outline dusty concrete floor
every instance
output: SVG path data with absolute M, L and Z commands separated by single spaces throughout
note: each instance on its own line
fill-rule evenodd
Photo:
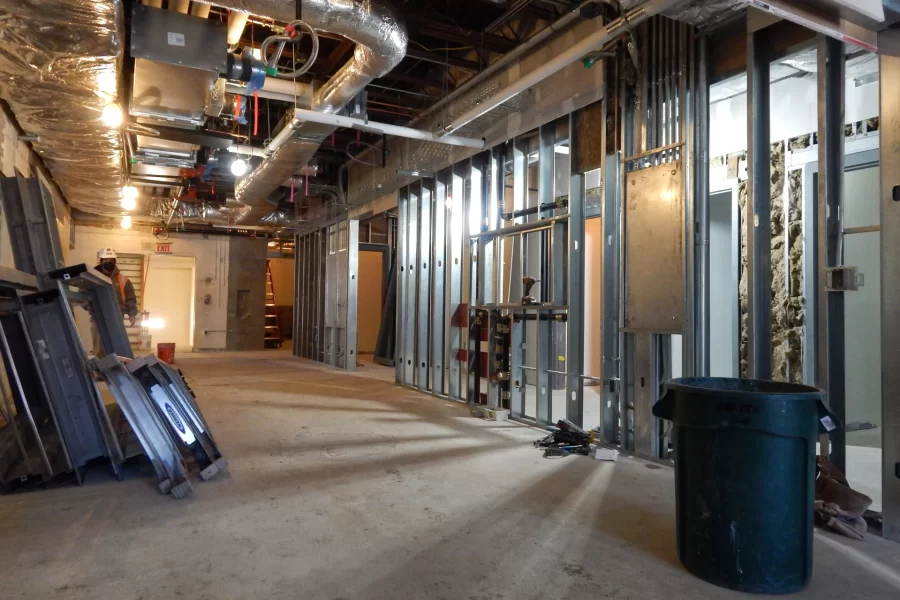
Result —
M 197 485 L 192 499 L 180 502 L 156 493 L 152 479 L 134 476 L 123 482 L 110 481 L 101 470 L 93 469 L 88 485 L 0 497 L 1 598 L 215 599 L 246 598 L 323 599 L 437 599 L 452 600 L 716 598 L 740 597 L 694 578 L 681 567 L 675 553 L 673 473 L 669 468 L 650 469 L 642 460 L 623 458 L 617 463 L 601 463 L 579 457 L 548 461 L 530 446 L 539 433 L 523 426 L 476 421 L 461 405 L 421 395 L 391 385 L 392 373 L 371 367 L 350 376 L 312 366 L 278 352 L 197 355 L 181 360 L 230 465 L 228 476 Z M 858 544 L 817 532 L 815 576 L 802 598 L 900 598 L 900 546 L 874 538 Z

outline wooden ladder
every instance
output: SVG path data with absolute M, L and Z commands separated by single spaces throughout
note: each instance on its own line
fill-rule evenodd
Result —
M 274 285 L 269 260 L 266 260 L 266 267 L 265 325 L 264 340 L 265 347 L 270 348 L 280 348 L 283 341 L 275 300 Z

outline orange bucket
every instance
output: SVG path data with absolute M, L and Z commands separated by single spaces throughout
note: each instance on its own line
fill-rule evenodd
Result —
M 157 347 L 157 357 L 162 361 L 169 364 L 174 364 L 175 360 L 175 343 L 159 343 Z

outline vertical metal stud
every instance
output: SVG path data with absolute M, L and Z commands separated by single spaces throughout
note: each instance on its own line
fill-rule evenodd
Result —
M 684 143 L 680 155 L 683 166 L 685 198 L 684 264 L 685 280 L 684 324 L 682 338 L 682 376 L 690 376 L 694 375 L 695 319 L 694 263 L 696 230 L 694 217 L 696 198 L 696 192 L 693 188 L 693 169 L 696 153 L 696 147 L 693 124 L 695 116 L 691 105 L 688 101 L 688 85 L 693 57 L 692 51 L 693 45 L 689 43 L 688 26 L 678 22 L 676 31 L 677 41 L 675 46 L 679 49 L 678 74 L 678 101 L 677 132 L 679 137 Z
M 348 223 L 348 246 L 346 250 L 348 266 L 347 271 L 348 275 L 346 293 L 346 318 L 344 347 L 345 351 L 345 371 L 356 371 L 357 361 L 357 335 L 358 325 L 357 321 L 358 281 L 358 268 L 359 220 L 351 219 Z
M 697 74 L 694 80 L 695 91 L 693 95 L 695 100 L 693 113 L 695 134 L 694 195 L 697 217 L 697 238 L 695 242 L 696 254 L 694 263 L 696 275 L 695 290 L 695 363 L 694 376 L 709 376 L 710 368 L 710 317 L 709 313 L 710 301 L 709 277 L 710 273 L 709 237 L 710 233 L 709 212 L 710 201 L 709 194 L 709 98 L 707 55 L 707 36 L 701 36 L 696 42 L 698 53 L 696 64 Z
M 417 386 L 419 390 L 425 392 L 429 390 L 430 336 L 431 315 L 430 311 L 432 255 L 432 210 L 433 196 L 432 191 L 433 179 L 424 179 L 418 184 L 419 192 L 419 248 L 418 259 L 416 263 L 418 286 L 418 296 L 416 312 L 416 328 L 417 326 L 415 365 Z
M 536 419 L 538 424 L 545 425 L 550 423 L 552 417 L 551 410 L 551 398 L 550 379 L 548 371 L 551 359 L 550 344 L 552 333 L 550 325 L 549 313 L 538 311 L 536 315 L 537 321 L 536 376 L 537 400 Z
M 464 239 L 465 223 L 467 219 L 465 212 L 465 182 L 463 170 L 458 164 L 451 168 L 450 177 L 451 184 L 448 194 L 449 203 L 448 244 L 449 275 L 448 282 L 448 337 L 447 341 L 448 353 L 447 361 L 448 367 L 448 396 L 458 400 L 464 399 L 462 372 L 462 354 L 466 347 L 464 344 L 463 323 L 468 312 L 463 308 L 463 269 L 465 250 L 469 244 L 468 239 Z
M 619 257 L 619 212 L 618 191 L 621 178 L 619 157 L 613 154 L 606 157 L 603 173 L 604 186 L 603 229 L 603 313 L 601 329 L 602 341 L 602 374 L 604 386 L 602 409 L 603 442 L 608 443 L 623 439 L 617 432 L 621 416 L 619 411 L 621 378 L 620 374 L 619 333 L 619 290 L 620 286 Z
M 639 332 L 634 334 L 634 358 L 633 362 L 634 384 L 633 406 L 634 452 L 640 456 L 649 457 L 653 456 L 653 441 L 655 436 L 654 425 L 655 419 L 650 410 L 657 397 L 652 388 L 653 376 L 653 352 L 655 345 L 653 341 L 654 335 L 646 332 Z
M 418 273 L 417 265 L 419 249 L 418 245 L 419 191 L 414 185 L 410 186 L 407 210 L 407 247 L 405 267 L 407 274 L 407 285 L 405 290 L 407 309 L 405 317 L 407 321 L 407 326 L 404 338 L 405 344 L 404 352 L 405 362 L 405 383 L 410 386 L 416 386 L 416 336 L 418 325 L 416 318 L 417 308 Z
M 431 273 L 432 277 L 431 334 L 431 392 L 441 395 L 446 394 L 445 387 L 445 281 L 448 270 L 446 266 L 446 252 L 447 238 L 446 234 L 447 196 L 450 175 L 447 170 L 437 174 L 434 184 L 433 221 L 433 235 L 432 242 L 433 252 Z
M 568 312 L 567 323 L 561 325 L 566 330 L 566 418 L 580 426 L 583 426 L 584 381 L 581 376 L 584 372 L 585 318 L 584 286 L 585 270 L 585 235 L 584 204 L 585 188 L 584 175 L 576 170 L 579 162 L 577 137 L 583 133 L 577 130 L 574 114 L 569 114 L 570 179 L 569 197 L 568 258 L 568 271 L 567 284 Z
M 395 378 L 398 383 L 406 383 L 406 336 L 409 325 L 408 318 L 407 296 L 406 291 L 407 287 L 408 243 L 407 239 L 408 225 L 408 187 L 398 189 L 398 227 L 397 250 L 397 266 L 396 271 L 397 275 L 396 326 L 395 342 L 396 346 Z

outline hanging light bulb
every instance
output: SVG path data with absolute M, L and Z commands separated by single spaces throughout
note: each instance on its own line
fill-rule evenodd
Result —
M 122 124 L 123 118 L 123 114 L 121 108 L 116 103 L 112 103 L 104 107 L 101 117 L 103 123 L 112 128 L 117 128 Z
M 123 197 L 121 201 L 121 205 L 124 210 L 131 211 L 136 209 L 137 205 L 136 199 L 131 197 Z
M 238 177 L 243 176 L 247 172 L 248 166 L 247 162 L 243 159 L 239 158 L 236 158 L 232 161 L 230 169 L 233 175 Z
M 131 228 L 132 224 L 131 218 L 129 215 L 126 215 L 122 216 L 120 224 L 121 228 L 126 229 L 126 230 Z
M 125 198 L 135 199 L 138 197 L 139 193 L 138 189 L 134 186 L 128 185 L 122 188 L 122 197 Z

